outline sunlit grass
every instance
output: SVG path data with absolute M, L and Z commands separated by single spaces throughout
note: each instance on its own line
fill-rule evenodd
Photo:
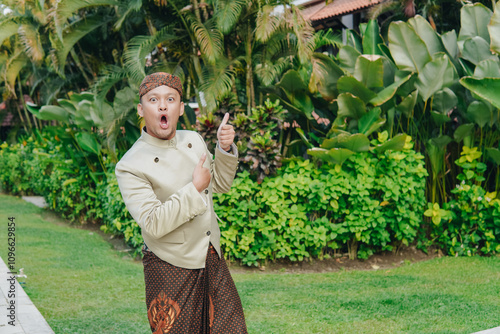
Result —
M 500 258 L 452 258 L 448 257 L 409 265 L 389 270 L 367 271 L 346 271 L 316 274 L 275 274 L 257 273 L 233 274 L 242 300 L 250 333 L 467 333 L 500 326 Z M 146 316 L 142 264 L 117 251 L 99 234 L 55 223 L 45 218 L 42 210 L 17 198 L 0 195 L 0 247 L 6 243 L 8 217 L 15 216 L 17 241 L 16 268 L 23 267 L 28 276 L 26 291 L 56 333 L 150 333 Z M 5 245 L 0 251 L 3 259 L 8 250 Z

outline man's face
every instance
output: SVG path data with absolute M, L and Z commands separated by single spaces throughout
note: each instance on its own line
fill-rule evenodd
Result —
M 168 86 L 163 85 L 153 89 L 144 95 L 142 97 L 141 102 L 137 107 L 139 116 L 143 117 L 145 122 L 147 133 L 152 136 L 160 139 L 171 140 L 175 135 L 177 124 L 179 117 L 183 115 L 184 111 L 184 103 L 180 100 L 180 95 L 178 91 Z

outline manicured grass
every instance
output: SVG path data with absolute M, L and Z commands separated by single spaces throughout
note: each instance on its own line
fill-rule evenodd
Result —
M 409 265 L 389 270 L 367 271 L 345 271 L 322 274 L 274 274 L 258 273 L 233 275 L 241 296 L 250 333 L 469 333 L 500 326 L 500 258 L 452 258 L 448 257 Z M 42 210 L 17 198 L 0 195 L 0 246 L 5 245 L 8 217 L 16 217 L 17 256 L 17 268 L 24 267 L 28 277 L 26 291 L 56 333 L 149 333 L 145 309 L 142 264 L 115 250 L 99 234 L 54 223 L 45 217 Z M 5 246 L 0 250 L 3 260 L 7 251 Z

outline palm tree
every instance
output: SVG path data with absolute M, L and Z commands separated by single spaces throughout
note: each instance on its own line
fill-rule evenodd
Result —
M 101 6 L 120 5 L 116 0 L 62 1 L 50 3 L 40 0 L 28 0 L 20 2 L 10 0 L 4 2 L 4 6 L 10 10 L 0 15 L 0 49 L 4 55 L 0 59 L 0 84 L 3 84 L 3 100 L 20 98 L 21 106 L 25 106 L 24 95 L 30 95 L 36 103 L 46 104 L 51 102 L 63 88 L 67 90 L 76 89 L 91 85 L 95 77 L 80 47 L 75 52 L 75 47 L 79 47 L 78 42 L 94 30 L 110 21 L 110 17 L 95 9 L 78 14 L 85 8 Z M 31 119 L 25 107 L 23 116 L 19 109 L 19 117 L 27 131 L 32 128 L 32 124 L 39 126 L 37 120 Z M 85 82 L 79 83 L 78 77 L 82 77 Z

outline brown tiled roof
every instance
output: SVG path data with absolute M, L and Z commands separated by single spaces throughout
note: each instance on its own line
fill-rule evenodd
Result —
M 325 1 L 319 1 L 315 0 L 303 4 L 304 8 L 302 12 L 304 16 L 312 21 L 320 20 L 331 17 L 339 16 L 347 14 L 371 7 L 372 6 L 380 3 L 384 0 L 335 0 L 331 3 L 325 6 Z

